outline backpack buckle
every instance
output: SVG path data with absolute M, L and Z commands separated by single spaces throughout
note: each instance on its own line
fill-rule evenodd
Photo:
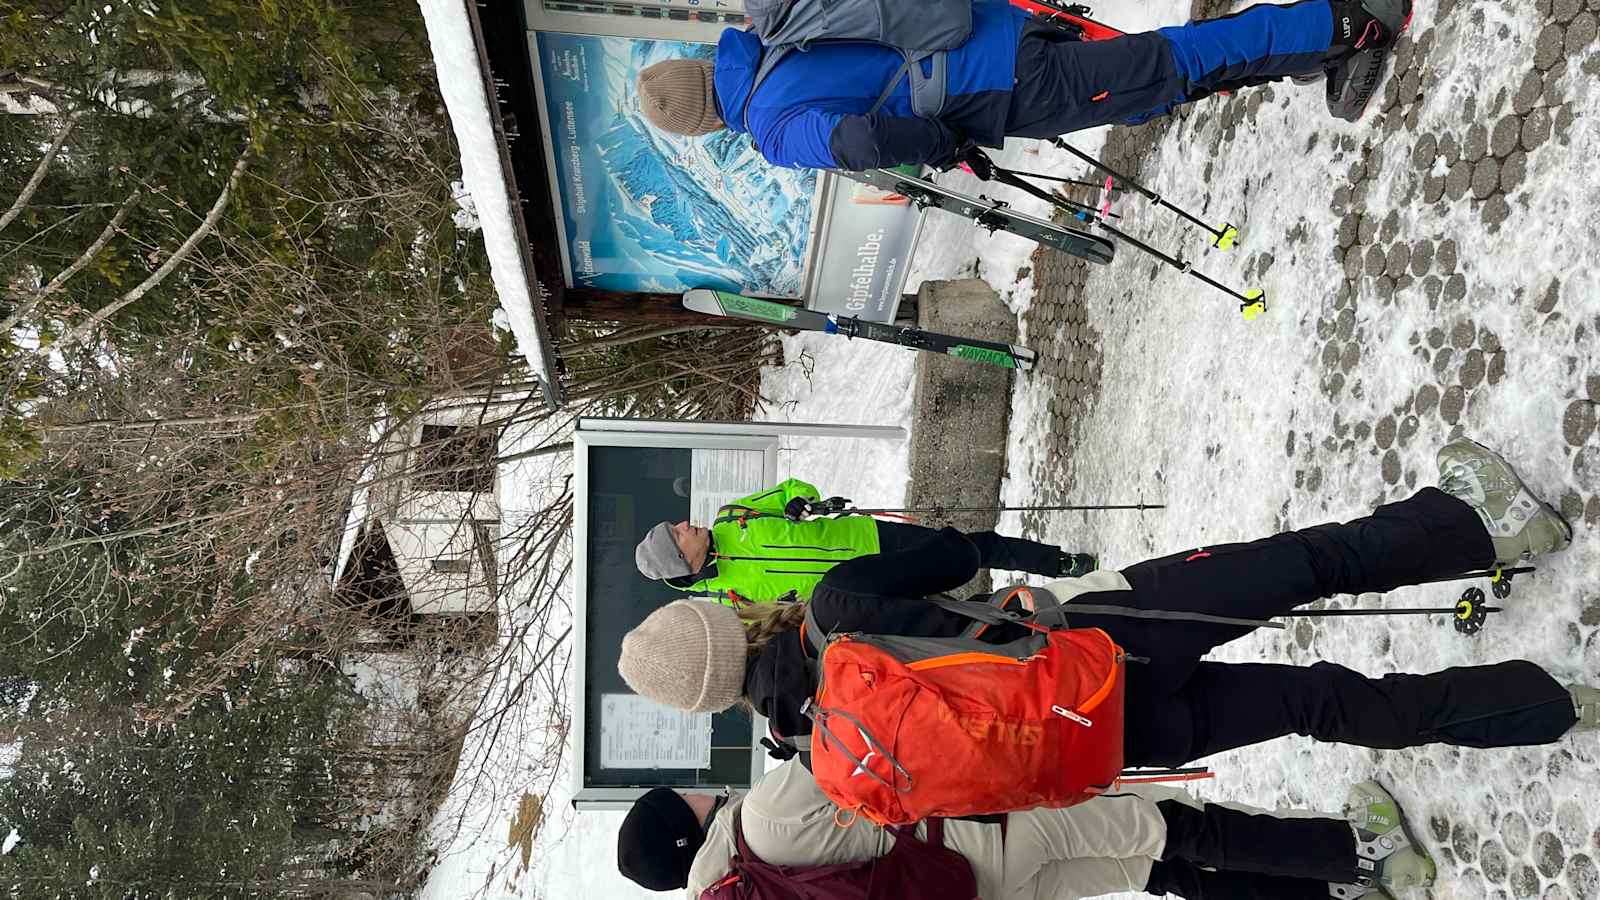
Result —
M 1071 710 L 1058 705 L 1052 705 L 1051 710 L 1058 715 L 1071 720 L 1085 727 L 1093 727 L 1093 721 Z

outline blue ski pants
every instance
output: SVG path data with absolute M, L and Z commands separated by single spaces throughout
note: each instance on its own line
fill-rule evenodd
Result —
M 1028 23 L 1018 50 L 1016 83 L 1011 96 L 1006 132 L 1013 136 L 1045 138 L 1106 124 L 1134 124 L 1171 111 L 1175 106 L 1224 89 L 1319 70 L 1332 41 L 1332 11 L 1329 0 L 1307 0 L 1289 5 L 1258 4 L 1228 16 L 1101 41 L 1081 42 L 1041 23 Z

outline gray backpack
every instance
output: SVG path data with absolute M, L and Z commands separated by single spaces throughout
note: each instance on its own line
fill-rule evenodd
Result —
M 746 0 L 746 11 L 764 50 L 749 95 L 752 99 L 758 87 L 779 62 L 793 51 L 805 51 L 816 41 L 856 41 L 877 43 L 901 52 L 905 61 L 888 82 L 867 114 L 877 113 L 903 77 L 909 74 L 913 112 L 920 117 L 935 117 L 942 111 L 946 96 L 946 52 L 963 44 L 972 33 L 972 0 Z M 745 124 L 748 131 L 748 101 Z

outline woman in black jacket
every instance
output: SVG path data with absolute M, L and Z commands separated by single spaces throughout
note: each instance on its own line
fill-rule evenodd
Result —
M 1052 582 L 1047 588 L 1066 604 L 1070 626 L 1102 628 L 1131 655 L 1149 660 L 1126 668 L 1124 758 L 1130 766 L 1172 766 L 1288 734 L 1376 748 L 1400 748 L 1436 742 L 1477 748 L 1552 743 L 1576 725 L 1600 728 L 1600 691 L 1579 685 L 1565 687 L 1535 663 L 1521 660 L 1374 679 L 1326 661 L 1307 666 L 1203 662 L 1209 650 L 1249 632 L 1249 626 L 1071 613 L 1071 601 L 1262 620 L 1331 594 L 1377 592 L 1565 549 L 1572 532 L 1560 515 L 1532 495 L 1506 462 L 1487 448 L 1461 439 L 1440 450 L 1441 484 L 1354 521 L 1288 532 L 1254 542 L 1198 548 L 1127 568 Z M 625 638 L 619 669 L 636 691 L 685 710 L 723 709 L 743 696 L 786 737 L 811 731 L 800 706 L 815 693 L 815 659 L 798 629 L 800 607 L 736 613 L 681 609 L 684 600 L 656 612 Z M 925 602 L 924 597 L 959 587 L 977 571 L 977 551 L 954 529 L 945 529 L 924 545 L 895 553 L 857 558 L 835 568 L 816 588 L 809 604 L 817 624 L 827 633 L 860 632 L 917 636 L 956 636 L 970 621 Z M 1017 635 L 992 628 L 988 638 L 1000 643 Z

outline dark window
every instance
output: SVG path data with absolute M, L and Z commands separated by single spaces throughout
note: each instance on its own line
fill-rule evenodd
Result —
M 498 432 L 492 428 L 424 424 L 421 431 L 421 439 L 416 451 L 417 469 L 414 482 L 418 489 L 467 492 L 489 492 L 493 490 Z
M 433 572 L 448 574 L 470 574 L 470 557 L 464 557 L 436 559 L 431 561 L 431 567 Z
M 364 528 L 354 547 L 336 596 L 347 605 L 377 617 L 386 617 L 406 614 L 409 610 L 409 596 L 399 571 L 397 560 L 384 534 L 381 524 L 375 519 Z

